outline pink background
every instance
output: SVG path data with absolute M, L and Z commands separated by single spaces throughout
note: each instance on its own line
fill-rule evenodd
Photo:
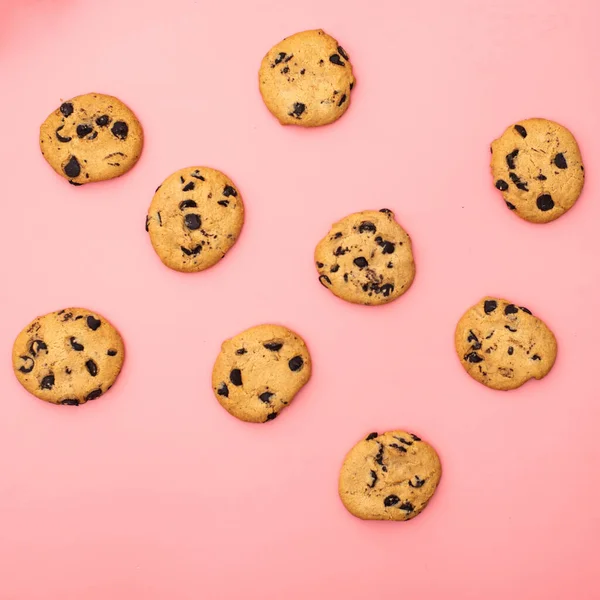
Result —
M 162 1 L 0 0 L 1 230 L 0 391 L 0 600 L 362 599 L 368 597 L 471 600 L 583 600 L 599 598 L 600 517 L 598 363 L 600 108 L 598 20 L 600 8 L 595 0 L 346 0 Z M 119 382 L 105 398 L 78 409 L 48 405 L 25 393 L 11 373 L 10 354 L 14 337 L 34 316 L 73 305 L 100 311 L 120 328 L 129 354 Z M 210 165 L 229 173 L 245 197 L 247 222 L 239 242 L 221 263 L 203 274 L 181 275 L 165 268 L 154 254 L 142 224 L 155 187 L 172 171 L 188 165 Z M 532 116 L 550 117 L 568 126 L 580 142 L 588 177 L 583 196 L 571 212 L 550 225 L 534 226 L 508 212 L 488 175 L 489 144 L 509 123 Z M 391 207 L 414 239 L 418 274 L 410 293 L 388 306 L 370 309 L 341 302 L 319 285 L 312 261 L 313 248 L 335 220 L 353 211 Z M 395 427 L 413 430 L 438 448 L 445 470 L 439 490 L 425 513 L 409 523 L 362 522 L 347 514 L 337 496 L 337 475 L 345 453 L 362 435 Z M 210 371 L 222 340 L 261 321 L 287 324 L 305 336 L 314 360 L 314 377 L 293 404 L 275 422 L 259 427 L 236 421 L 217 404 L 210 389 Z M 293 32 L 318 26 L 334 34 L 352 57 L 357 80 L 350 109 L 337 124 L 316 130 L 280 127 L 264 107 L 257 89 L 257 68 L 269 46 Z M 147 144 L 137 168 L 121 179 L 75 189 L 53 173 L 38 151 L 38 125 L 64 98 L 92 91 L 114 94 L 133 107 L 144 126 Z M 555 368 L 545 380 L 509 393 L 494 392 L 472 381 L 461 369 L 453 350 L 453 327 L 464 310 L 485 294 L 499 295 L 529 307 L 555 329 L 561 347 Z

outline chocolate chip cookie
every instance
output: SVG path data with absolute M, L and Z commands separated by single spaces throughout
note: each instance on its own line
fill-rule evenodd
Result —
M 541 320 L 532 315 L 531 310 L 502 299 L 487 297 L 468 310 L 459 321 L 455 334 L 455 347 L 461 363 L 469 375 L 490 388 L 501 390 L 511 390 L 519 387 L 532 378 L 541 379 L 549 373 L 555 361 L 557 353 L 557 344 L 554 334 Z
M 276 325 L 261 325 L 249 329 L 224 342 L 213 369 L 212 384 L 216 398 L 229 413 L 243 421 L 261 423 L 274 419 L 293 399 L 298 392 L 309 380 L 311 373 L 311 359 L 305 343 L 299 335 L 284 327 Z
M 73 98 L 61 104 L 59 108 L 49 115 L 40 128 L 40 146 L 43 156 L 55 171 L 74 185 L 78 185 L 115 178 L 121 176 L 133 167 L 141 155 L 143 144 L 143 133 L 141 125 L 132 111 L 117 98 L 103 94 L 91 93 Z
M 440 480 L 442 471 L 440 460 L 435 450 L 416 435 L 402 431 L 392 431 L 381 434 L 372 433 L 353 447 L 345 458 L 339 477 L 339 495 L 346 509 L 355 516 L 367 520 L 388 520 L 405 521 L 413 518 L 424 510 L 435 491 Z
M 124 359 L 124 346 L 120 334 L 104 317 L 83 308 L 69 308 L 36 318 L 18 336 L 14 344 L 12 356 L 15 375 L 26 390 L 41 399 L 52 403 L 66 405 L 78 405 L 98 398 L 110 389 L 120 372 Z
M 152 201 L 146 219 L 146 228 L 155 251 L 166 266 L 181 272 L 193 272 L 205 270 L 218 262 L 236 242 L 244 223 L 244 207 L 241 194 L 228 177 L 219 171 L 205 167 L 190 167 L 175 172 L 158 187 Z
M 368 305 L 377 305 L 391 302 L 406 292 L 412 284 L 415 274 L 415 268 L 410 237 L 406 232 L 395 220 L 393 212 L 385 208 L 378 211 L 365 211 L 349 215 L 335 224 L 325 238 L 320 241 L 315 250 L 315 260 L 321 284 L 342 299 L 354 303 Z
M 500 138 L 494 141 L 491 146 L 492 155 L 491 168 L 496 188 L 501 191 L 508 208 L 525 220 L 536 223 L 544 223 L 555 220 L 572 207 L 580 196 L 584 183 L 584 168 L 578 145 L 570 131 L 557 123 L 543 119 L 527 119 L 509 127 Z
M 259 72 L 259 88 L 267 108 L 283 125 L 298 125 L 306 127 L 312 127 L 324 125 L 334 122 L 344 114 L 350 105 L 350 98 L 355 82 L 350 61 L 347 53 L 332 36 L 319 29 L 297 33 L 283 40 L 271 49 L 263 59 Z

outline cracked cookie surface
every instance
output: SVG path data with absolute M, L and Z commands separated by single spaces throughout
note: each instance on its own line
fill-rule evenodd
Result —
M 310 379 L 311 371 L 311 359 L 305 343 L 300 336 L 287 328 L 282 326 L 265 324 L 251 328 L 224 342 L 213 369 L 212 384 L 215 397 L 230 414 L 244 421 L 260 423 L 272 420 L 290 403 L 298 392 Z
M 349 512 L 362 519 L 371 520 L 388 520 L 405 521 L 413 518 L 423 511 L 434 493 L 440 480 L 442 471 L 440 460 L 435 450 L 428 444 L 415 435 L 404 431 L 392 431 L 381 434 L 372 433 L 353 447 L 345 458 L 339 477 L 339 495 L 344 505 Z
M 220 171 L 205 167 L 189 167 L 173 173 L 157 189 L 150 206 L 146 219 L 146 228 L 155 251 L 166 266 L 181 272 L 197 272 L 211 267 L 223 257 L 236 242 L 244 222 L 244 207 L 241 195 L 230 179 Z
M 393 212 L 385 208 L 378 211 L 367 211 L 351 214 L 333 225 L 327 236 L 320 241 L 316 248 L 314 257 L 319 276 L 319 281 L 335 295 L 349 302 L 367 305 L 376 305 L 388 303 L 399 297 L 409 289 L 415 276 L 415 268 L 410 237 L 407 233 L 395 220 Z
M 584 183 L 584 169 L 578 145 L 572 134 L 564 127 L 557 123 L 543 119 L 528 119 L 511 126 L 491 146 L 492 155 L 491 168 L 495 186 L 502 194 L 508 208 L 524 219 L 536 223 L 545 223 L 555 220 L 571 208 L 580 196 Z
M 350 105 L 350 98 L 355 82 L 350 61 L 346 52 L 333 37 L 319 29 L 300 32 L 286 38 L 272 48 L 263 59 L 259 72 L 259 88 L 264 101 L 270 112 L 284 125 L 298 125 L 308 127 L 320 126 L 334 122 L 344 114 Z
M 508 390 L 518 388 L 532 378 L 541 379 L 549 373 L 557 357 L 557 344 L 555 336 L 549 328 L 526 308 L 498 298 L 486 297 L 466 312 L 458 323 L 455 334 L 455 347 L 462 365 L 471 377 L 490 388 L 501 390 Z
M 104 317 L 83 308 L 69 308 L 36 318 L 18 335 L 13 347 L 12 359 L 15 375 L 26 390 L 41 399 L 55 404 L 78 405 L 98 398 L 113 385 L 121 369 L 124 359 L 124 345 L 120 334 Z
M 49 116 L 40 127 L 40 145 L 41 151 L 46 160 L 55 171 L 75 186 L 119 177 L 131 169 L 139 159 L 143 146 L 143 130 L 137 118 L 128 107 L 115 97 L 95 93 L 91 93 L 75 97 L 65 102 Z

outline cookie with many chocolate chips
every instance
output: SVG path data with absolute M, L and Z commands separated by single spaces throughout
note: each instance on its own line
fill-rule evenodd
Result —
M 24 388 L 37 397 L 52 403 L 66 405 L 78 405 L 98 398 L 110 389 L 120 372 L 124 359 L 124 345 L 120 334 L 104 317 L 83 308 L 70 308 L 38 317 L 21 332 L 14 343 L 12 357 L 15 375 Z
M 543 119 L 536 118 L 522 121 L 508 128 L 501 137 L 492 143 L 491 168 L 495 186 L 502 194 L 508 208 L 525 220 L 536 223 L 545 223 L 555 220 L 572 207 L 580 196 L 584 183 L 584 168 L 578 145 L 570 131 L 557 123 Z
M 382 434 L 372 433 L 353 447 L 345 458 L 339 477 L 339 495 L 346 509 L 355 516 L 367 520 L 388 520 L 405 521 L 413 518 L 424 510 L 437 488 L 442 472 L 440 460 L 435 450 L 416 435 L 402 431 L 391 431 Z
M 344 114 L 350 105 L 350 98 L 355 82 L 350 61 L 347 53 L 334 38 L 319 29 L 300 32 L 286 38 L 271 49 L 263 59 L 259 72 L 259 88 L 264 101 L 270 112 L 284 125 L 298 125 L 306 127 L 322 126 L 334 122 Z
M 60 107 L 50 114 L 40 127 L 40 146 L 43 156 L 55 171 L 75 186 L 119 177 L 131 169 L 139 159 L 143 146 L 143 130 L 137 118 L 128 107 L 115 97 L 95 93 L 91 93 L 75 97 L 62 103 Z
M 285 327 L 276 325 L 261 325 L 249 329 L 224 342 L 213 369 L 212 380 L 213 390 L 217 399 L 229 413 L 243 421 L 261 423 L 274 419 L 293 399 L 298 392 L 309 380 L 311 373 L 311 359 L 305 343 L 300 336 Z
M 490 388 L 501 390 L 511 390 L 519 387 L 532 378 L 541 379 L 549 373 L 557 357 L 557 343 L 553 332 L 526 308 L 502 299 L 487 297 L 468 310 L 459 321 L 455 333 L 455 344 L 457 353 L 462 365 L 471 377 Z
M 405 293 L 412 284 L 415 274 L 415 268 L 410 237 L 406 232 L 395 220 L 392 211 L 384 208 L 379 211 L 365 211 L 349 215 L 335 224 L 325 238 L 320 241 L 315 250 L 315 260 L 320 282 L 337 296 L 352 303 L 368 305 L 377 305 L 390 302 Z
M 181 272 L 195 272 L 207 269 L 219 261 L 236 242 L 244 223 L 244 207 L 241 194 L 228 177 L 219 171 L 205 167 L 189 167 L 173 173 L 157 189 L 150 206 L 146 219 L 146 228 L 155 251 L 166 266 Z

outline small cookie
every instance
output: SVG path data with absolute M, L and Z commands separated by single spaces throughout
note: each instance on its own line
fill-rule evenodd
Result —
M 229 413 L 243 421 L 261 423 L 274 419 L 292 400 L 297 393 L 309 380 L 311 373 L 311 359 L 305 343 L 299 335 L 284 327 L 276 325 L 261 325 L 249 329 L 224 342 L 213 369 L 212 384 L 216 398 Z
M 415 435 L 402 431 L 391 431 L 382 434 L 372 433 L 353 447 L 345 458 L 339 477 L 339 495 L 346 509 L 355 516 L 367 520 L 386 520 L 405 521 L 413 518 L 424 510 L 435 491 L 440 480 L 442 471 L 440 460 L 435 450 L 428 444 Z
M 92 93 L 79 96 L 65 102 L 45 120 L 40 129 L 40 147 L 43 155 L 52 168 L 72 184 L 77 185 L 110 179 L 121 176 L 132 168 L 139 159 L 143 145 L 143 133 L 141 125 L 132 111 L 116 97 L 100 94 Z
M 491 146 L 492 155 L 491 168 L 496 188 L 501 191 L 508 208 L 525 220 L 536 223 L 545 223 L 555 220 L 572 207 L 580 195 L 584 184 L 584 168 L 578 145 L 572 134 L 564 127 L 554 122 L 543 119 L 528 119 L 509 127 L 500 138 L 494 141 Z
M 519 307 L 506 300 L 487 297 L 468 310 L 459 321 L 455 333 L 455 344 L 457 353 L 464 368 L 471 377 L 488 387 L 499 390 L 508 390 L 518 388 L 530 379 L 541 379 L 549 373 L 555 361 L 557 353 L 557 342 L 551 330 L 525 307 Z
M 26 390 L 41 399 L 55 404 L 78 405 L 97 398 L 110 389 L 120 372 L 124 359 L 124 346 L 120 334 L 104 317 L 82 308 L 69 308 L 36 318 L 18 336 L 14 344 L 12 358 L 15 375 Z
M 155 251 L 166 266 L 181 272 L 195 272 L 204 270 L 218 262 L 236 242 L 244 223 L 244 207 L 241 195 L 230 179 L 219 171 L 205 167 L 189 167 L 173 173 L 158 187 L 151 203 L 146 220 L 146 228 Z
M 315 251 L 315 259 L 320 282 L 337 296 L 349 302 L 367 305 L 378 305 L 391 302 L 406 292 L 412 284 L 415 274 L 415 268 L 410 237 L 402 227 L 395 221 L 393 212 L 386 208 L 379 211 L 365 211 L 352 214 L 334 224 L 330 232 L 318 244 Z
M 259 72 L 259 88 L 264 101 L 270 112 L 284 125 L 298 125 L 306 127 L 312 127 L 324 125 L 334 122 L 344 114 L 350 105 L 350 97 L 355 81 L 348 55 L 335 39 L 319 29 L 297 33 L 283 40 L 271 49 L 263 59 Z

